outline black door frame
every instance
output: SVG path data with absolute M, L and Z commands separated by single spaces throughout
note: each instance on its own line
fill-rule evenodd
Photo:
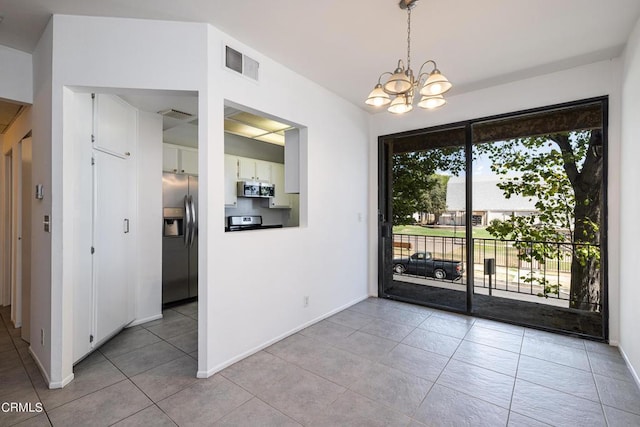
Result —
M 468 120 L 442 125 L 379 136 L 378 143 L 378 296 L 384 298 L 398 300 L 500 321 L 538 329 L 578 336 L 585 338 L 608 342 L 609 336 L 608 275 L 608 126 L 608 95 L 575 101 Z M 602 111 L 603 155 L 602 186 L 602 221 L 600 253 L 601 264 L 602 298 L 602 337 L 596 337 L 559 329 L 502 320 L 472 312 L 473 306 L 473 273 L 474 258 L 472 231 L 472 221 L 465 221 L 466 243 L 467 280 L 466 287 L 466 310 L 462 311 L 451 308 L 406 299 L 384 293 L 385 280 L 392 280 L 392 268 L 387 268 L 385 263 L 393 249 L 389 241 L 393 238 L 392 225 L 392 158 L 394 141 L 401 139 L 454 128 L 465 128 L 465 161 L 466 165 L 465 176 L 465 208 L 467 213 L 473 212 L 472 193 L 473 189 L 472 156 L 473 139 L 472 130 L 473 124 L 580 106 L 600 102 Z

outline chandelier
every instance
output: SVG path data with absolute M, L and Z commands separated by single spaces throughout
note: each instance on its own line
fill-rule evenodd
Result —
M 442 95 L 450 89 L 452 85 L 445 76 L 441 74 L 435 61 L 428 60 L 422 64 L 416 77 L 411 67 L 411 11 L 416 5 L 419 0 L 400 0 L 399 7 L 407 10 L 408 17 L 407 22 L 407 58 L 406 69 L 402 59 L 398 60 L 398 65 L 394 72 L 384 72 L 378 77 L 378 82 L 365 101 L 367 105 L 378 107 L 389 105 L 388 111 L 395 114 L 407 113 L 413 109 L 414 95 L 417 91 L 421 97 L 418 106 L 427 109 L 433 109 L 443 105 L 447 102 Z M 423 72 L 424 67 L 433 66 L 431 72 Z M 385 75 L 391 75 L 383 85 L 381 80 Z

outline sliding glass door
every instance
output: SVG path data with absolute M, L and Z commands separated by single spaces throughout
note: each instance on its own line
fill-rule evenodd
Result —
M 381 215 L 384 221 L 381 243 L 383 248 L 382 290 L 384 294 L 398 299 L 432 305 L 465 312 L 467 305 L 467 287 L 466 264 L 467 250 L 466 235 L 468 219 L 466 213 L 466 156 L 464 127 L 448 127 L 414 134 L 385 142 L 383 164 L 386 174 L 381 185 L 387 192 L 381 195 Z
M 606 132 L 607 99 L 595 99 L 390 136 L 380 137 L 380 296 L 444 308 L 508 322 L 603 339 L 607 336 L 606 236 Z

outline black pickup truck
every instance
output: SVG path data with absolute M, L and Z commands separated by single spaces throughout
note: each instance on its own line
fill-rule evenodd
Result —
M 433 259 L 431 252 L 417 252 L 408 257 L 398 258 L 393 260 L 393 271 L 397 274 L 409 274 L 427 277 L 433 277 L 437 279 L 448 279 L 455 280 L 460 278 L 463 272 L 462 262 L 457 261 Z

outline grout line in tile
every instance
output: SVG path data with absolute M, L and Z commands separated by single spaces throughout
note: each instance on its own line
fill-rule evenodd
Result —
M 520 362 L 522 354 L 521 352 L 522 348 L 522 344 L 524 339 L 524 332 L 523 335 L 523 339 L 521 342 L 520 352 L 518 354 L 518 360 L 516 366 L 516 370 L 514 374 L 514 380 L 511 394 L 509 406 L 508 411 L 509 409 L 507 420 L 507 425 L 508 425 L 512 410 L 512 406 L 515 393 L 515 390 L 516 384 L 518 380 L 518 374 Z
M 453 358 L 453 357 L 458 350 L 464 339 L 460 339 L 460 341 L 453 352 L 449 357 L 447 362 L 438 375 L 434 380 L 429 390 L 423 398 L 411 416 L 412 420 L 416 412 L 422 405 L 432 391 L 436 384 L 440 385 L 438 386 L 446 387 L 438 384 L 438 381 L 441 376 Z M 404 344 L 407 345 L 409 344 Z
M 141 412 L 153 406 L 157 406 L 152 400 L 152 404 L 145 407 L 139 410 L 134 413 L 129 415 L 124 418 L 118 420 L 109 425 L 110 426 L 112 426 L 127 419 L 132 417 Z
M 20 363 L 26 374 L 32 389 L 38 400 L 43 406 L 43 412 L 45 413 L 50 424 L 52 424 L 48 414 L 42 402 L 42 399 L 34 383 L 33 379 L 29 373 L 24 360 L 13 340 L 14 339 L 10 339 L 12 344 L 15 352 L 20 361 Z M 4 318 L 4 314 L 0 312 L 0 319 L 2 319 L 5 329 L 9 333 L 8 327 Z M 27 351 L 26 357 L 32 358 L 31 354 Z M 42 374 L 38 367 L 38 373 L 42 378 Z M 34 417 L 40 414 L 35 413 Z M 26 419 L 34 418 L 30 417 Z
M 609 422 L 606 415 L 606 411 L 604 409 L 604 403 L 602 402 L 602 398 L 598 384 L 595 377 L 595 373 L 593 370 L 592 361 L 591 363 L 591 358 L 588 351 L 586 351 L 586 347 L 585 345 L 585 350 L 587 354 L 587 358 L 589 365 L 591 377 L 592 377 L 598 398 L 598 402 L 600 405 L 601 410 L 606 423 L 609 425 Z

